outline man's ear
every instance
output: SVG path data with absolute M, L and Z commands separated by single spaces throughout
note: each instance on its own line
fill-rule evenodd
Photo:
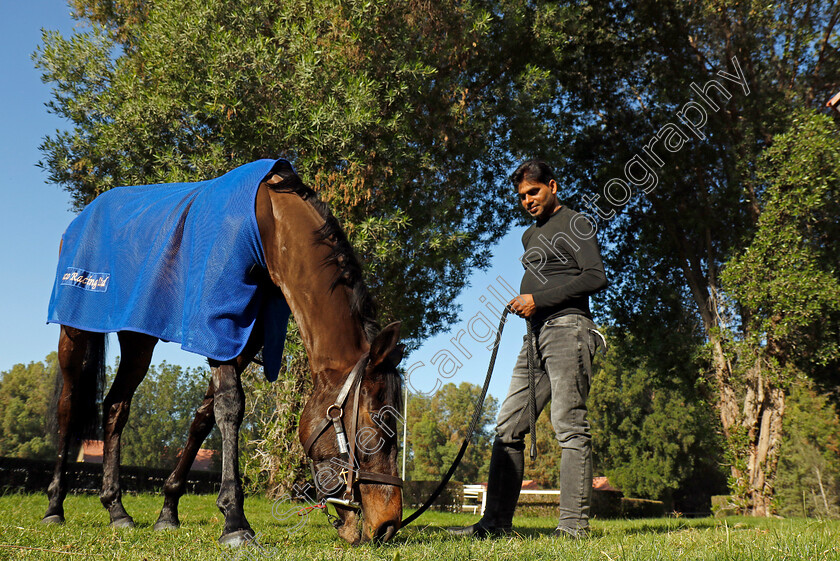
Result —
M 404 345 L 399 345 L 401 322 L 394 322 L 385 327 L 376 337 L 371 344 L 369 354 L 371 367 L 375 367 L 382 363 L 385 359 L 390 359 L 396 364 L 401 360 L 404 349 Z M 394 358 L 399 359 L 394 362 Z

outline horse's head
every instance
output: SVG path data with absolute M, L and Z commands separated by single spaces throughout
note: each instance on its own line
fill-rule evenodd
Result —
M 369 352 L 362 356 L 353 371 L 334 374 L 334 380 L 315 384 L 315 389 L 301 416 L 299 436 L 314 466 L 315 485 L 320 498 L 329 497 L 340 517 L 339 535 L 350 543 L 356 544 L 370 540 L 387 541 L 399 530 L 402 513 L 402 492 L 398 471 L 397 444 L 397 419 L 401 405 L 401 379 L 397 367 L 403 355 L 404 345 L 399 343 L 399 322 L 388 325 L 371 343 Z M 359 528 L 360 515 L 364 522 Z M 343 446 L 342 437 L 348 446 Z

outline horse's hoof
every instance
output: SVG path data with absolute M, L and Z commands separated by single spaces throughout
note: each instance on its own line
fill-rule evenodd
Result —
M 153 527 L 154 531 L 158 531 L 175 530 L 179 528 L 180 524 L 178 522 L 174 522 L 167 520 L 158 520 Z
M 109 525 L 113 528 L 135 528 L 135 524 L 132 518 L 129 516 L 112 521 Z
M 65 520 L 63 516 L 57 514 L 55 515 L 46 516 L 40 521 L 44 524 L 64 524 Z
M 253 531 L 249 529 L 250 530 L 241 530 L 222 535 L 218 541 L 221 545 L 225 545 L 231 547 L 241 547 L 254 539 L 254 535 Z

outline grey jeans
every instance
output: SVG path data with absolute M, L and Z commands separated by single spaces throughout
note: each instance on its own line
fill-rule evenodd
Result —
M 560 470 L 559 528 L 575 531 L 588 529 L 592 486 L 591 436 L 586 404 L 591 382 L 592 358 L 602 339 L 593 321 L 581 315 L 567 315 L 546 322 L 534 337 L 539 352 L 535 370 L 537 411 L 539 415 L 550 399 L 551 403 L 551 422 L 562 451 Z M 529 391 L 526 337 L 514 368 L 510 388 L 499 412 L 496 430 L 497 438 L 507 445 L 517 445 L 520 451 L 529 427 Z

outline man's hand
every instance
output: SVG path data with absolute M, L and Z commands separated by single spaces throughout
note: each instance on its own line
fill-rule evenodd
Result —
M 508 307 L 518 316 L 524 318 L 530 318 L 535 314 L 536 308 L 532 294 L 521 294 L 509 302 Z

